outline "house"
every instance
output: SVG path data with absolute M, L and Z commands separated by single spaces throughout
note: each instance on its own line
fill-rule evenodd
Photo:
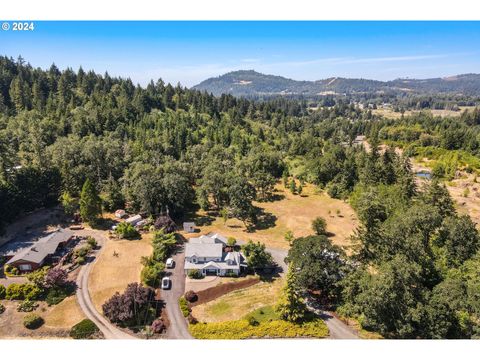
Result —
M 119 219 L 123 218 L 126 214 L 125 210 L 121 209 L 119 209 L 115 211 L 115 217 Z
M 140 215 L 135 215 L 126 219 L 125 222 L 131 224 L 133 226 L 137 225 L 137 223 L 138 223 L 142 220 L 142 216 Z
M 246 263 L 245 258 L 241 252 L 223 252 L 226 245 L 226 238 L 218 234 L 203 235 L 198 238 L 191 238 L 185 246 L 185 262 L 184 269 L 186 274 L 192 270 L 198 270 L 204 275 L 213 275 L 217 276 L 234 275 L 239 275 L 241 271 L 242 267 L 246 267 Z
M 5 264 L 18 268 L 22 272 L 27 272 L 35 270 L 39 268 L 48 260 L 53 260 L 59 249 L 64 248 L 73 237 L 73 233 L 67 229 L 60 229 L 38 240 L 30 246 L 21 250 L 10 258 Z
M 185 232 L 190 233 L 194 233 L 195 231 L 195 226 L 196 226 L 194 222 L 184 222 L 183 224 L 183 228 Z

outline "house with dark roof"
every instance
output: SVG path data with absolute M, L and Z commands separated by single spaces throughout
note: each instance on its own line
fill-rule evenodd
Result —
M 33 271 L 39 268 L 49 260 L 52 260 L 60 249 L 65 247 L 69 241 L 73 238 L 73 233 L 68 229 L 60 229 L 44 237 L 39 239 L 30 246 L 21 250 L 10 258 L 5 264 L 18 268 L 22 272 L 28 272 Z
M 228 253 L 224 251 L 227 239 L 219 234 L 211 234 L 207 235 L 203 235 L 198 238 L 191 238 L 185 246 L 185 263 L 184 268 L 186 275 L 192 270 L 197 270 L 204 275 L 214 275 L 218 276 L 233 275 L 239 275 L 242 268 L 247 266 L 244 255 L 240 252 L 233 251 Z

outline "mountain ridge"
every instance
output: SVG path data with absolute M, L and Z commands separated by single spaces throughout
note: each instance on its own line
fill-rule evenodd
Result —
M 237 70 L 215 77 L 209 78 L 192 87 L 192 89 L 206 91 L 218 96 L 225 93 L 237 96 L 286 95 L 304 95 L 309 96 L 349 94 L 372 92 L 422 93 L 456 93 L 468 95 L 480 95 L 480 74 L 473 73 L 461 74 L 443 77 L 421 79 L 409 78 L 398 78 L 394 80 L 386 81 L 356 78 L 332 77 L 313 81 L 303 80 L 295 80 L 281 76 L 260 73 L 254 70 Z

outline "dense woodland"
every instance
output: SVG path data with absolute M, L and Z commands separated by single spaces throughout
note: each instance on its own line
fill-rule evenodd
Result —
M 0 64 L 0 228 L 33 209 L 62 203 L 67 211 L 74 200 L 81 197 L 85 208 L 111 210 L 121 207 L 156 215 L 168 209 L 175 219 L 197 207 L 213 210 L 241 220 L 253 230 L 260 215 L 252 201 L 271 201 L 274 185 L 282 179 L 287 184 L 292 177 L 324 188 L 330 196 L 350 201 L 362 223 L 354 237 L 355 249 L 349 257 L 325 236 L 319 235 L 293 240 L 288 259 L 297 271 L 290 282 L 302 293 L 316 292 L 321 294 L 324 302 L 346 316 L 358 319 L 363 327 L 391 338 L 467 338 L 480 336 L 480 273 L 479 234 L 470 218 L 457 214 L 451 199 L 441 180 L 461 168 L 472 172 L 480 169 L 475 161 L 480 151 L 480 111 L 466 113 L 457 119 L 435 118 L 426 113 L 393 121 L 376 117 L 370 112 L 341 100 L 312 112 L 305 101 L 282 98 L 258 101 L 223 95 L 216 97 L 207 93 L 153 81 L 145 87 L 135 86 L 132 81 L 90 71 L 68 69 L 61 71 L 53 64 L 48 71 L 34 68 L 23 60 L 2 57 Z M 408 157 L 427 153 L 438 158 L 434 179 L 423 188 L 417 188 Z M 356 135 L 367 135 L 372 148 L 370 152 L 352 144 Z M 377 146 L 383 142 L 405 148 L 404 156 L 399 156 L 391 149 L 381 152 Z

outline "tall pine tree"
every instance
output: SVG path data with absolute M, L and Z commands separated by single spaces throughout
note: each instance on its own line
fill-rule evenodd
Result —
M 88 178 L 84 184 L 82 188 L 80 200 L 80 214 L 83 220 L 91 224 L 97 221 L 98 217 L 101 213 L 101 200 L 95 187 L 93 183 Z

